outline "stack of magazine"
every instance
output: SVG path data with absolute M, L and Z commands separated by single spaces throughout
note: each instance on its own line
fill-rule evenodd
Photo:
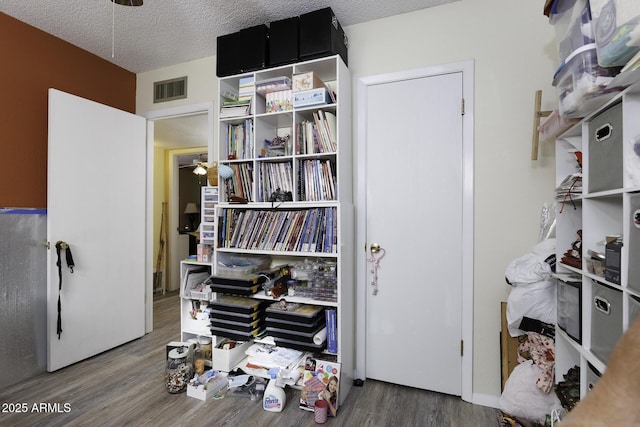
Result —
M 563 200 L 580 198 L 582 191 L 582 173 L 578 172 L 567 176 L 560 184 L 556 189 L 556 200 L 563 201 Z
M 223 101 L 221 108 L 219 117 L 222 118 L 237 117 L 246 116 L 250 114 L 251 110 L 251 98 L 246 98 L 242 99 L 232 100 L 227 100 Z

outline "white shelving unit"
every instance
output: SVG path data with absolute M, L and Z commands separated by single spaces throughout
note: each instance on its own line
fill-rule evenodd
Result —
M 186 342 L 192 339 L 197 339 L 202 336 L 210 338 L 215 346 L 215 336 L 211 335 L 208 313 L 203 311 L 212 297 L 212 294 L 196 294 L 188 292 L 185 288 L 185 280 L 189 272 L 204 270 L 209 276 L 212 271 L 212 263 L 208 262 L 184 261 L 180 261 L 180 268 L 181 286 L 180 291 L 181 341 Z M 205 361 L 207 366 L 211 366 L 212 360 Z
M 219 177 L 220 201 L 216 207 L 219 235 L 215 251 L 216 257 L 226 254 L 244 255 L 267 254 L 272 257 L 272 266 L 290 264 L 308 259 L 321 259 L 335 262 L 337 270 L 337 298 L 335 302 L 297 296 L 285 297 L 287 301 L 304 303 L 333 308 L 337 310 L 338 362 L 342 363 L 341 400 L 347 395 L 353 381 L 355 331 L 354 324 L 354 213 L 352 195 L 351 96 L 351 79 L 348 69 L 338 55 L 219 79 L 219 94 L 243 92 L 240 82 L 248 78 L 258 87 L 266 80 L 292 79 L 295 74 L 312 72 L 335 93 L 335 99 L 325 104 L 268 112 L 266 98 L 253 87 L 248 90 L 253 97 L 251 113 L 243 116 L 222 118 L 218 120 L 219 164 L 229 166 L 236 171 L 234 178 L 227 180 Z M 332 244 L 328 240 L 312 249 L 303 245 L 284 247 L 275 245 L 277 231 L 288 230 L 295 234 L 296 227 L 304 229 L 304 222 L 292 225 L 286 221 L 287 214 L 304 216 L 313 210 L 325 212 L 326 228 L 319 236 L 331 236 Z M 301 122 L 314 122 L 314 115 L 320 110 L 336 117 L 335 149 L 317 148 L 311 152 L 302 148 L 310 145 L 299 142 Z M 269 215 L 270 221 L 241 247 L 233 242 L 231 236 L 240 225 L 231 221 L 235 216 L 250 213 Z M 275 155 L 264 142 L 288 135 L 288 147 Z M 292 193 L 288 199 L 273 201 L 271 195 L 276 188 Z M 248 199 L 246 204 L 229 203 L 229 193 Z M 230 143 L 228 137 L 233 132 L 244 133 L 244 139 Z M 262 291 L 251 298 L 270 299 Z M 244 179 L 244 186 L 237 180 L 241 175 Z
M 574 155 L 570 151 L 576 149 L 582 151 L 583 183 L 582 193 L 557 204 L 557 272 L 561 275 L 570 273 L 576 276 L 581 286 L 581 339 L 574 337 L 557 327 L 556 342 L 556 382 L 560 381 L 569 368 L 576 365 L 580 367 L 580 396 L 584 397 L 593 381 L 592 370 L 602 373 L 606 370 L 608 350 L 627 328 L 638 312 L 640 292 L 640 272 L 635 266 L 640 253 L 640 159 L 638 145 L 634 145 L 640 138 L 640 84 L 635 84 L 589 115 L 559 138 L 556 145 L 556 170 L 557 186 L 566 176 L 578 171 Z M 620 256 L 620 280 L 608 280 L 590 268 L 587 262 L 590 250 L 604 255 L 608 253 L 603 243 L 607 236 L 622 236 L 623 244 Z M 578 268 L 561 263 L 560 259 L 578 237 L 577 230 L 582 230 L 582 266 Z

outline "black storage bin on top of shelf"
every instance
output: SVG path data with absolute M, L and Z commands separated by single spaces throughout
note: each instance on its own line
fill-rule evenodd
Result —
M 283 65 L 299 61 L 299 17 L 296 16 L 270 23 L 269 48 L 269 66 Z
M 238 48 L 241 37 L 240 32 L 237 32 L 217 37 L 216 73 L 217 77 L 224 77 L 240 73 L 241 68 L 240 61 L 240 56 Z
M 269 28 L 265 25 L 260 25 L 240 30 L 239 32 L 217 37 L 216 73 L 218 77 L 224 77 L 236 74 L 258 70 L 267 68 L 268 64 L 269 40 Z
M 269 28 L 265 25 L 258 25 L 256 26 L 247 28 L 240 31 L 240 44 L 238 53 L 241 58 L 241 73 L 263 69 L 268 67 L 269 37 Z
M 342 58 L 345 64 L 348 65 L 347 50 L 348 52 L 348 40 L 341 26 L 331 8 L 325 8 L 299 16 L 299 56 L 301 60 L 307 60 L 330 55 L 339 54 Z

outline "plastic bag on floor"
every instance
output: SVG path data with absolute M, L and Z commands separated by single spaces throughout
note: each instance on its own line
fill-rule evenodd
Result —
M 536 385 L 536 381 L 541 374 L 541 369 L 535 365 L 531 361 L 527 361 L 516 366 L 507 380 L 502 394 L 499 401 L 500 409 L 504 412 L 512 416 L 538 422 L 544 424 L 545 418 L 555 401 L 555 393 L 543 393 Z

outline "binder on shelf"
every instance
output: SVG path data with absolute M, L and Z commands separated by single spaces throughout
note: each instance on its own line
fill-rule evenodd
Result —
M 325 313 L 326 325 L 326 331 L 327 329 L 326 337 L 327 351 L 330 353 L 338 353 L 337 330 L 337 315 L 336 310 L 332 309 L 326 309 Z

